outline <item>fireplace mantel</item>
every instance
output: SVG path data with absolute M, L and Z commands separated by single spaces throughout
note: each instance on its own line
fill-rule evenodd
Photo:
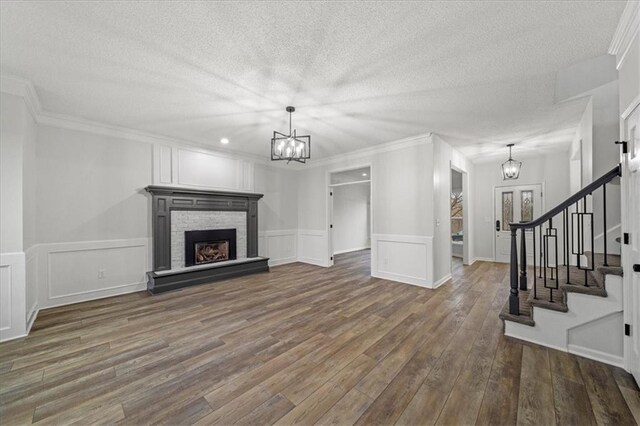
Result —
M 171 271 L 171 212 L 177 210 L 210 211 L 235 211 L 246 212 L 247 222 L 247 258 L 252 264 L 251 268 L 244 267 L 242 263 L 230 263 L 228 267 L 220 265 L 210 269 L 210 274 L 204 273 L 202 269 L 194 270 L 193 274 L 198 276 L 198 283 L 234 276 L 242 275 L 246 273 L 268 270 L 267 259 L 258 257 L 258 201 L 264 194 L 238 192 L 214 191 L 180 187 L 151 185 L 144 189 L 152 195 L 152 211 L 153 271 L 149 272 L 148 290 L 154 294 L 160 291 L 153 278 L 158 276 L 158 272 Z M 184 286 L 194 284 L 189 282 L 189 268 L 176 272 L 176 277 Z M 164 273 L 163 278 L 163 285 L 168 289 L 178 288 L 170 282 L 170 275 Z

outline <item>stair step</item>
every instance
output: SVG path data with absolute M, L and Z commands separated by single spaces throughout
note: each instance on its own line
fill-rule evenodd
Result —
M 530 326 L 534 326 L 535 324 L 532 318 L 532 309 L 531 305 L 527 302 L 529 295 L 530 291 L 520 291 L 519 294 L 520 315 L 513 315 L 509 313 L 509 301 L 504 305 L 498 317 L 503 320 L 507 320 L 519 323 Z
M 550 280 L 550 270 L 547 271 L 547 285 L 558 285 L 558 289 L 545 288 L 538 268 L 536 272 L 536 298 L 533 291 L 534 273 L 532 266 L 528 270 L 528 283 L 531 289 L 519 292 L 520 315 L 513 315 L 509 313 L 509 302 L 505 304 L 499 316 L 502 320 L 507 320 L 531 326 L 535 324 L 533 317 L 533 306 L 561 312 L 568 312 L 568 307 L 566 303 L 566 294 L 571 292 L 601 297 L 606 297 L 607 293 L 604 284 L 604 276 L 608 274 L 623 275 L 620 266 L 620 256 L 614 255 L 608 255 L 608 266 L 603 266 L 604 255 L 597 253 L 594 256 L 595 271 L 579 269 L 575 266 L 569 266 L 569 280 L 567 284 L 567 266 L 558 266 L 558 277 L 554 276 L 554 280 Z M 553 302 L 549 302 L 551 291 L 553 295 Z M 591 253 L 588 253 L 588 259 L 591 260 Z M 587 281 L 585 287 L 585 276 Z

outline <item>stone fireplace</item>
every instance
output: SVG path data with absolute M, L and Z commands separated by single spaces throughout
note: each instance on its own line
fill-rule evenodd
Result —
M 205 283 L 251 273 L 268 271 L 268 259 L 258 256 L 257 214 L 258 202 L 262 194 L 210 191 L 172 187 L 150 186 L 145 189 L 152 195 L 153 258 L 153 271 L 148 272 L 148 291 L 153 294 L 192 285 Z
M 234 229 L 236 233 L 234 245 L 236 246 L 236 255 L 233 259 L 242 259 L 247 258 L 247 212 L 229 211 L 184 210 L 174 210 L 171 215 L 171 269 L 177 269 L 194 265 L 186 254 L 189 245 L 186 240 L 186 236 L 188 232 L 202 231 L 205 230 L 214 231 L 226 229 Z M 210 241 L 214 241 L 213 237 L 210 237 Z

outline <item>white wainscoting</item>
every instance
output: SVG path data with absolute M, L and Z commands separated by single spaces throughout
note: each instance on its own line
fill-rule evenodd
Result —
M 38 251 L 39 253 L 38 245 L 33 245 L 25 251 L 25 263 L 26 285 L 26 333 L 28 334 L 37 316 L 39 310 L 38 297 Z
M 328 236 L 326 231 L 322 230 L 298 230 L 298 241 L 297 245 L 298 251 L 298 261 L 315 265 L 326 267 L 330 266 L 328 256 Z
M 204 150 L 173 147 L 155 144 L 153 159 L 153 183 L 157 185 L 191 187 L 235 191 L 252 191 L 254 180 L 254 164 L 250 161 L 230 157 Z
M 151 269 L 150 250 L 150 238 L 45 244 L 38 245 L 38 290 L 40 308 L 46 308 L 102 298 L 146 289 L 146 272 Z
M 429 288 L 433 288 L 433 237 L 423 236 L 377 234 L 372 234 L 372 275 L 376 277 Z
M 269 258 L 269 266 L 275 266 L 295 262 L 297 261 L 297 230 L 275 230 L 259 232 L 258 246 L 260 255 Z
M 25 265 L 25 255 L 22 251 L 13 253 L 4 253 L 0 254 L 0 341 L 4 341 L 26 336 L 26 318 Z

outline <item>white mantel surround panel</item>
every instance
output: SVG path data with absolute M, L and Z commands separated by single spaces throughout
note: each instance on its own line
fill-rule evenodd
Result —
M 184 268 L 185 264 L 184 251 L 185 251 L 184 242 L 185 240 L 184 235 L 185 231 L 228 229 L 236 229 L 236 255 L 237 259 L 242 259 L 247 258 L 247 219 L 246 212 L 230 211 L 173 210 L 171 214 L 171 266 L 172 270 Z

